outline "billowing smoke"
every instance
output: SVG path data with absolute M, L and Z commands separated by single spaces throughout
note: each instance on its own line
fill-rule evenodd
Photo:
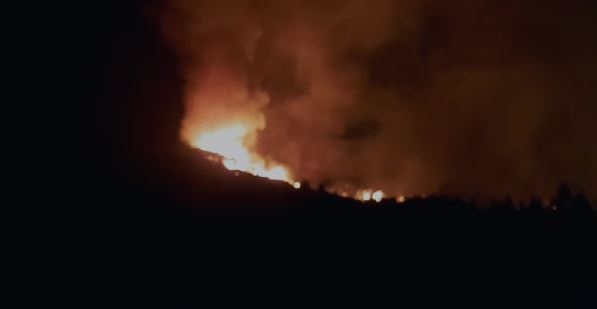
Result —
M 409 195 L 439 192 L 469 196 L 502 196 L 507 193 L 522 198 L 531 194 L 548 195 L 562 182 L 597 195 L 597 39 L 597 8 L 594 1 L 432 0 L 218 0 L 170 0 L 164 16 L 164 32 L 181 56 L 181 66 L 186 78 L 186 112 L 181 131 L 184 140 L 223 122 L 248 121 L 257 129 L 254 150 L 263 156 L 288 167 L 296 179 L 331 188 L 349 187 L 381 189 L 389 195 Z

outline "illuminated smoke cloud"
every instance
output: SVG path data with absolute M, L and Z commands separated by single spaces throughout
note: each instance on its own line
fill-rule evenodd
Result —
M 392 0 L 306 1 L 217 1 L 171 0 L 163 16 L 164 34 L 180 54 L 182 70 L 186 78 L 186 113 L 181 130 L 182 139 L 192 144 L 204 133 L 240 124 L 249 132 L 242 141 L 261 162 L 287 168 L 292 179 L 306 181 L 315 186 L 322 184 L 332 191 L 381 190 L 387 196 L 426 194 L 437 192 L 480 197 L 511 195 L 522 198 L 532 194 L 547 195 L 562 181 L 588 191 L 597 187 L 596 98 L 595 91 L 597 62 L 595 5 L 585 1 L 396 1 Z

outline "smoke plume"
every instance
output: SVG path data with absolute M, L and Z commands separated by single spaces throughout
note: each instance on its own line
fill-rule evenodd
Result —
M 186 115 L 182 122 L 181 137 L 186 140 L 223 122 L 245 121 L 255 127 L 254 150 L 265 158 L 287 166 L 296 179 L 333 188 L 379 188 L 389 195 L 412 195 L 438 192 L 480 197 L 502 196 L 508 192 L 516 198 L 525 198 L 531 194 L 549 195 L 561 181 L 597 195 L 597 39 L 597 8 L 594 1 L 562 1 L 466 0 L 456 1 L 406 0 L 234 0 L 170 0 L 163 16 L 164 33 L 179 53 L 186 82 Z

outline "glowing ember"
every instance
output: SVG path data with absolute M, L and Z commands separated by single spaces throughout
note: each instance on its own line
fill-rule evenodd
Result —
M 376 190 L 378 191 L 373 192 L 372 197 L 372 199 L 376 201 L 376 202 L 380 202 L 383 198 L 384 197 L 384 193 L 380 190 Z
M 355 199 L 365 202 L 371 201 L 372 200 L 376 202 L 381 202 L 385 195 L 384 195 L 383 191 L 379 190 L 373 191 L 375 190 L 367 189 L 365 190 L 359 190 L 354 196 Z
M 208 156 L 208 159 L 215 161 L 221 161 L 224 167 L 233 171 L 241 171 L 249 173 L 253 175 L 287 182 L 297 189 L 300 189 L 300 183 L 290 179 L 288 171 L 285 167 L 272 163 L 268 164 L 256 154 L 252 153 L 246 145 L 247 136 L 252 133 L 247 127 L 241 124 L 235 124 L 230 126 L 203 133 L 193 142 L 193 146 L 205 151 L 217 154 L 222 157 Z
M 370 191 L 366 191 L 362 193 L 361 199 L 364 201 L 370 201 L 371 199 L 371 193 Z

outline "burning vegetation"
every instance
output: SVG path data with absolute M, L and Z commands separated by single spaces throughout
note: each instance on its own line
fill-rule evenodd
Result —
M 533 1 L 515 2 L 466 0 L 460 1 L 361 0 L 335 1 L 292 0 L 288 1 L 221 1 L 172 0 L 162 16 L 165 36 L 178 52 L 185 81 L 185 112 L 181 127 L 181 138 L 194 147 L 218 155 L 214 157 L 228 169 L 286 182 L 295 187 L 305 184 L 364 201 L 403 196 L 427 195 L 435 193 L 489 199 L 509 194 L 516 200 L 526 200 L 530 195 L 547 196 L 562 182 L 585 191 L 594 199 L 597 186 L 597 143 L 591 142 L 597 134 L 594 123 L 597 76 L 595 72 L 597 47 L 593 38 L 596 25 L 589 12 L 594 11 L 576 1 L 545 5 Z

